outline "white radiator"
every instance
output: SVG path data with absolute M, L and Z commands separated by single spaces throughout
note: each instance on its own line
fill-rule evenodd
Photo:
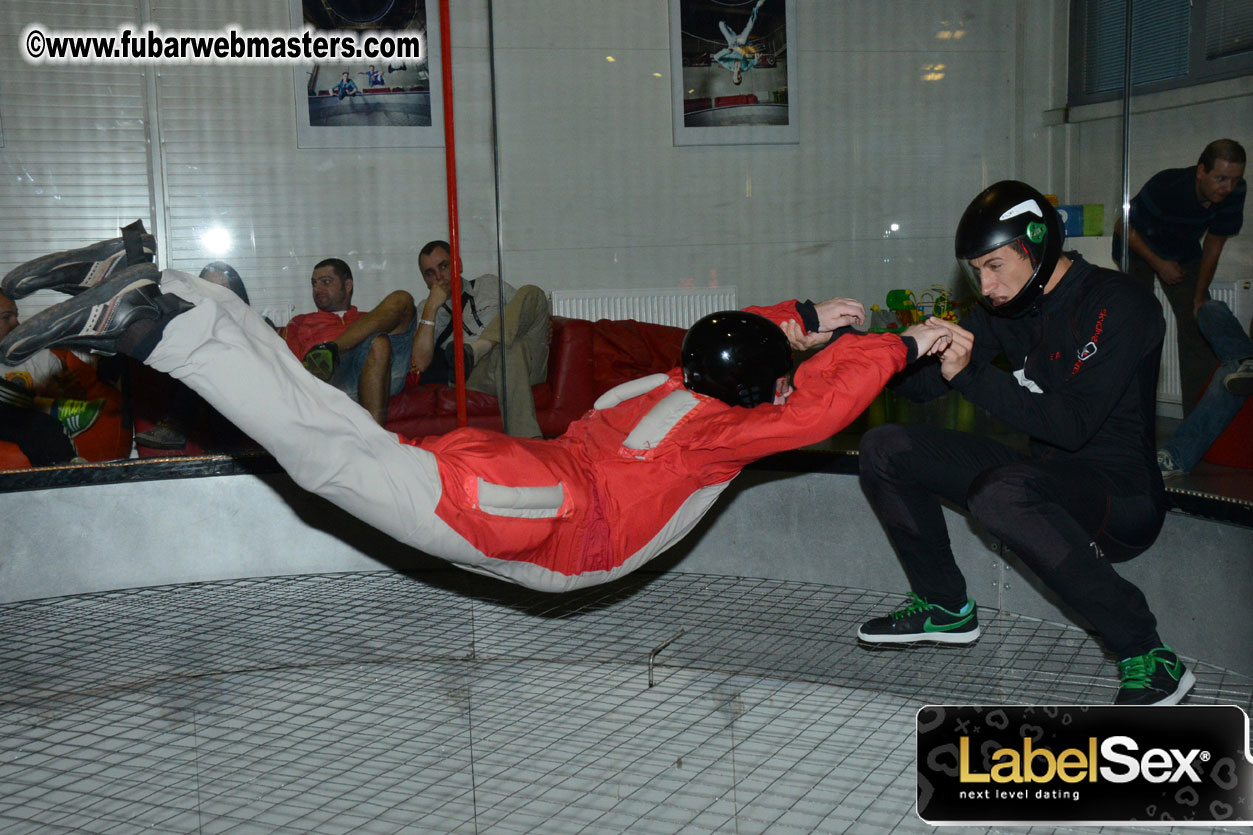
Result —
M 605 319 L 617 320 L 632 319 L 643 322 L 687 328 L 704 315 L 722 310 L 737 309 L 737 292 L 734 286 L 707 288 L 672 288 L 619 290 L 553 291 L 551 295 L 553 315 L 590 320 Z
M 288 324 L 294 315 L 294 305 L 290 303 L 284 303 L 256 308 L 258 313 L 268 320 L 273 325 L 277 327 L 282 327 Z
M 1154 282 L 1155 294 L 1162 306 L 1166 324 L 1158 381 L 1157 398 L 1159 402 L 1182 404 L 1182 398 L 1177 345 L 1177 327 L 1174 315 L 1159 283 Z M 1209 289 L 1211 298 L 1226 303 L 1241 324 L 1246 327 L 1253 312 L 1253 279 L 1240 281 L 1214 282 Z

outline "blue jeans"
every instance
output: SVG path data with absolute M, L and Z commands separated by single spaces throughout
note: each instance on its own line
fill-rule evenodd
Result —
M 329 383 L 344 392 L 355 402 L 359 402 L 359 380 L 376 334 L 364 340 L 355 347 L 340 355 L 339 364 Z M 410 367 L 410 356 L 416 331 L 418 317 L 414 316 L 408 329 L 400 334 L 386 334 L 391 346 L 391 353 L 389 373 L 389 396 L 394 396 L 403 390 Z
M 1245 398 L 1231 394 L 1223 385 L 1223 379 L 1238 368 L 1242 360 L 1253 357 L 1253 342 L 1225 303 L 1208 299 L 1197 311 L 1197 322 L 1202 334 L 1218 356 L 1221 363 L 1193 411 L 1186 417 L 1164 449 L 1169 452 L 1176 465 L 1186 471 L 1192 470 L 1239 411 Z

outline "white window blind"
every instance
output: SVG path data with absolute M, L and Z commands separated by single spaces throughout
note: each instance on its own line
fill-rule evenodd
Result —
M 1236 56 L 1253 51 L 1253 3 L 1248 0 L 1210 0 L 1205 25 L 1205 57 L 1209 60 Z
M 138 218 L 151 225 L 144 73 L 139 66 L 45 66 L 26 64 L 14 48 L 0 49 L 0 69 L 5 80 L 0 112 L 3 140 L 0 161 L 0 273 L 51 250 L 76 247 L 119 234 L 119 227 Z M 26 26 L 38 22 L 48 29 L 112 28 L 136 20 L 136 5 L 132 0 L 61 3 L 44 0 L 8 0 L 0 5 L 0 27 L 16 40 Z M 57 300 L 53 293 L 40 294 L 22 302 L 21 313 L 27 317 Z

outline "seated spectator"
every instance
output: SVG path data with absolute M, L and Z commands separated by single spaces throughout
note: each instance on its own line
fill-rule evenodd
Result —
M 467 389 L 497 396 L 506 433 L 519 437 L 541 438 L 531 387 L 546 380 L 552 311 L 545 291 L 530 284 L 516 289 L 493 275 L 485 274 L 472 281 L 461 280 L 465 377 Z M 413 346 L 412 370 L 422 374 L 426 381 L 452 380 L 455 344 L 450 294 L 452 271 L 450 245 L 440 239 L 427 243 L 419 253 L 419 268 L 429 293 L 420 318 Z M 459 276 L 463 265 L 457 263 Z M 501 310 L 502 289 L 504 305 Z
M 409 371 L 415 328 L 413 296 L 402 290 L 390 292 L 373 310 L 363 313 L 351 304 L 354 280 L 349 265 L 341 259 L 331 258 L 317 263 L 311 277 L 312 293 L 317 312 L 295 316 L 282 331 L 290 348 L 312 374 L 343 391 L 367 410 L 379 425 L 385 424 L 388 400 L 403 389 Z
M 187 447 L 189 430 L 194 427 L 203 430 L 202 446 L 212 451 L 227 452 L 254 445 L 231 424 L 225 420 L 201 398 L 182 383 L 171 379 L 172 385 L 168 407 L 164 415 L 152 428 L 136 434 L 135 440 L 138 445 L 161 450 L 181 450 Z M 200 271 L 199 277 L 232 290 L 246 304 L 250 303 L 246 288 L 240 274 L 228 263 L 216 261 L 208 264 Z
M 104 409 L 105 400 L 82 400 L 84 393 L 61 359 L 45 348 L 15 366 L 0 365 L 0 440 L 16 444 L 33 467 L 72 462 L 79 457 L 72 439 L 89 429 Z M 0 339 L 20 325 L 16 304 L 8 296 L 0 295 Z
M 1225 303 L 1208 299 L 1198 307 L 1196 318 L 1200 331 L 1221 362 L 1194 408 L 1176 430 L 1169 442 L 1157 452 L 1158 467 L 1164 477 L 1178 476 L 1191 471 L 1240 410 L 1246 397 L 1253 392 L 1253 342 Z

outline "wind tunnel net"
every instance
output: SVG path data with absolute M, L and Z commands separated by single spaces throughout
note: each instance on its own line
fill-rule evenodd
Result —
M 11 832 L 533 832 L 933 832 L 915 815 L 914 712 L 930 703 L 1111 703 L 1118 682 L 1115 665 L 1086 633 L 1075 628 L 982 609 L 983 638 L 973 647 L 869 651 L 852 637 L 861 621 L 900 605 L 899 596 L 812 584 L 688 574 L 635 575 L 625 582 L 558 597 L 492 584 L 461 573 L 412 576 L 372 571 L 159 587 L 0 605 L 0 831 Z M 1251 705 L 1253 679 L 1194 663 L 1198 683 L 1188 702 Z

